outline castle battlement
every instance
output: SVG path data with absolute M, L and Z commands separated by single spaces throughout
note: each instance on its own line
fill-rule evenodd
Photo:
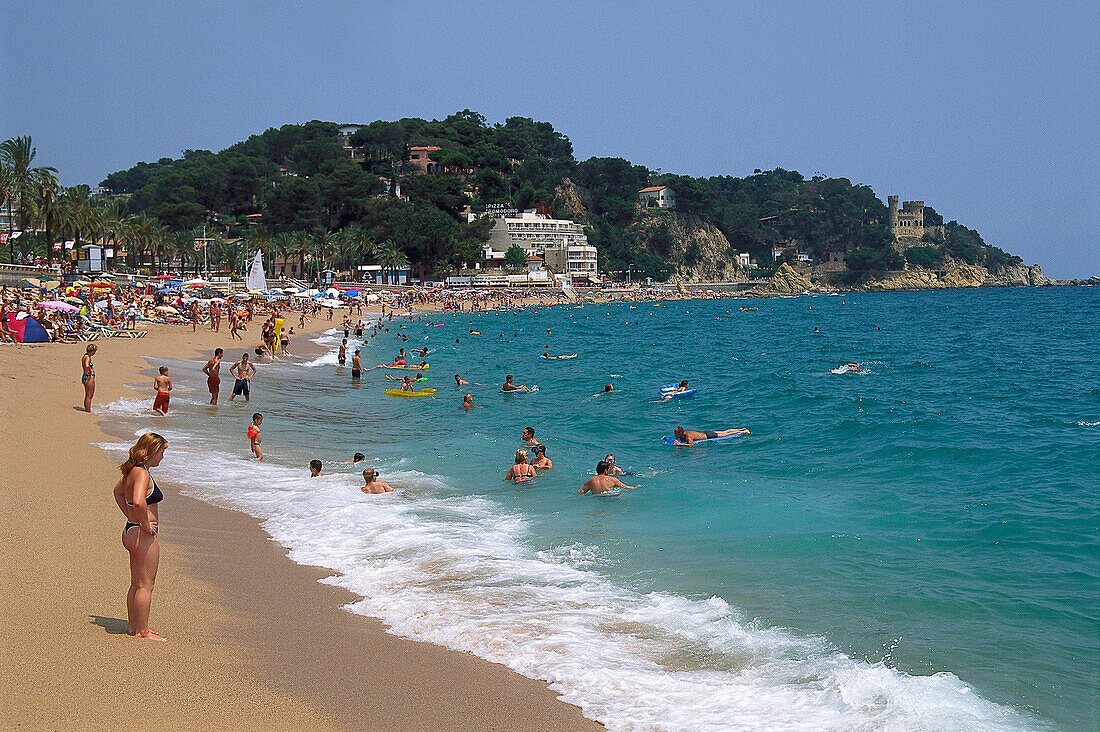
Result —
M 900 209 L 898 205 L 899 197 L 891 194 L 888 198 L 889 220 L 890 230 L 897 242 L 897 248 L 903 251 L 906 247 L 918 244 L 926 233 L 943 233 L 943 226 L 924 226 L 924 214 L 925 202 L 921 200 L 903 202 Z

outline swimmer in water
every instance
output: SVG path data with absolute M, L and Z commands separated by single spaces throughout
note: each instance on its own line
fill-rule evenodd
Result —
M 545 455 L 545 446 L 540 444 L 535 446 L 533 450 L 535 457 L 531 464 L 535 469 L 544 470 L 552 469 L 553 465 L 552 461 Z
M 474 407 L 473 402 L 473 398 L 471 393 L 466 393 L 463 397 L 463 401 L 459 408 L 469 411 Z
M 608 394 L 616 392 L 612 384 L 606 384 L 604 390 L 592 396 L 599 396 L 604 394 Z
M 548 352 L 544 352 L 543 358 L 548 359 L 568 359 L 577 357 L 577 353 L 569 354 L 557 355 L 551 356 Z
M 505 392 L 522 391 L 528 392 L 531 390 L 525 385 L 515 385 L 513 382 L 514 376 L 510 374 L 506 376 L 506 380 L 500 389 Z
M 665 393 L 659 401 L 664 402 L 674 398 L 674 395 L 683 393 L 689 390 L 689 384 L 688 380 L 682 380 L 675 390 Z
M 378 479 L 378 475 L 375 470 L 368 468 L 363 471 L 363 475 L 365 483 L 361 488 L 362 492 L 370 494 L 381 494 L 387 492 L 393 492 L 394 490 L 389 484 Z
M 531 447 L 541 446 L 541 443 L 534 438 L 535 432 L 533 427 L 529 426 L 524 428 L 521 434 L 521 438 L 523 439 L 526 446 Z
M 639 486 L 630 486 L 623 483 L 617 478 L 607 474 L 610 467 L 606 461 L 599 461 L 596 466 L 596 475 L 588 479 L 577 492 L 577 494 L 583 494 L 590 493 L 594 495 L 602 494 L 610 492 L 617 488 L 635 489 Z
M 527 482 L 537 476 L 537 472 L 535 468 L 528 463 L 528 450 L 521 449 L 516 451 L 514 458 L 515 461 L 506 474 L 504 481 L 523 482 Z
M 614 454 L 608 454 L 605 458 L 604 462 L 608 463 L 609 467 L 607 473 L 609 475 L 615 476 L 624 474 L 624 471 L 616 465 Z
M 696 442 L 739 434 L 747 435 L 752 433 L 746 428 L 733 428 L 718 430 L 686 430 L 681 426 L 677 426 L 674 431 L 675 439 L 673 444 L 681 446 L 691 446 Z

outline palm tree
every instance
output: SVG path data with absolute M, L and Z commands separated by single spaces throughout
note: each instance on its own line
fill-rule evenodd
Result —
M 33 206 L 35 188 L 43 183 L 44 176 L 50 176 L 56 184 L 57 169 L 50 167 L 31 167 L 37 150 L 32 146 L 30 136 L 24 136 L 9 139 L 0 144 L 0 164 L 9 170 L 9 180 L 7 184 L 10 189 L 5 196 L 8 210 L 9 230 L 9 255 L 14 259 L 14 243 L 11 237 L 13 230 L 13 206 L 17 206 L 22 219 L 27 216 L 27 209 Z
M 320 269 L 326 269 L 329 257 L 338 251 L 342 242 L 340 234 L 326 230 L 322 228 L 316 228 L 310 238 L 316 259 L 319 263 Z
M 308 232 L 302 231 L 295 231 L 289 235 L 289 241 L 288 256 L 297 256 L 299 259 L 299 271 L 298 276 L 304 280 L 306 279 L 305 268 L 305 258 L 312 250 L 312 244 Z
M 349 263 L 352 268 L 361 263 L 371 263 L 376 260 L 379 247 L 374 236 L 368 229 L 357 228 L 346 232 L 344 250 L 346 267 Z
M 378 260 L 385 270 L 389 270 L 393 275 L 394 283 L 396 283 L 397 275 L 397 270 L 409 267 L 409 258 L 398 247 L 392 240 L 388 240 L 382 244 L 381 249 L 378 254 Z
M 46 256 L 47 268 L 52 262 L 53 236 L 62 226 L 63 211 L 64 206 L 61 194 L 62 190 L 57 182 L 56 178 L 41 176 L 35 193 L 36 207 L 46 238 Z
M 278 276 L 285 275 L 285 268 L 287 260 L 290 255 L 291 241 L 291 235 L 284 233 L 280 233 L 270 238 L 270 243 L 272 251 L 272 276 Z M 275 271 L 280 256 L 282 257 L 284 270 L 281 274 Z

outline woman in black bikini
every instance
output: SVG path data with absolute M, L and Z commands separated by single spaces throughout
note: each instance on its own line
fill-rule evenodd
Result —
M 98 347 L 94 344 L 89 344 L 86 348 L 86 352 L 82 358 L 82 384 L 85 390 L 84 407 L 86 412 L 91 412 L 91 404 L 95 389 L 95 378 L 94 367 L 92 363 L 92 358 L 95 354 Z
M 160 465 L 167 442 L 161 435 L 146 432 L 129 451 L 129 458 L 119 468 L 123 476 L 112 490 L 117 504 L 127 519 L 122 535 L 123 544 L 130 556 L 131 583 L 127 595 L 128 632 L 141 638 L 162 641 L 167 640 L 148 628 L 152 592 L 159 563 L 159 517 L 157 504 L 163 499 L 163 494 L 149 473 L 149 468 Z
M 515 464 L 511 466 L 504 479 L 506 481 L 511 480 L 516 483 L 521 483 L 528 482 L 537 475 L 536 469 L 528 463 L 528 450 L 521 449 L 516 451 L 515 456 Z

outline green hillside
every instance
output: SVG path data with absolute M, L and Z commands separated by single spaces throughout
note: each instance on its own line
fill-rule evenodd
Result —
M 805 177 L 791 170 L 755 171 L 751 176 L 699 178 L 656 172 L 616 157 L 576 161 L 570 140 L 547 123 L 515 116 L 495 125 L 466 109 L 441 120 L 406 119 L 370 122 L 342 142 L 337 124 L 316 121 L 270 129 L 219 152 L 188 150 L 179 158 L 139 164 L 108 176 L 102 185 L 113 194 L 124 194 L 126 213 L 151 216 L 173 231 L 188 231 L 213 219 L 228 225 L 261 213 L 262 224 L 244 229 L 257 242 L 283 242 L 284 252 L 305 254 L 310 242 L 329 240 L 330 256 L 319 243 L 321 259 L 353 260 L 388 248 L 391 255 L 424 266 L 427 274 L 440 277 L 477 258 L 489 231 L 485 221 L 468 224 L 462 210 L 484 211 L 488 204 L 502 204 L 519 209 L 546 204 L 559 216 L 579 219 L 588 228 L 589 241 L 599 249 L 601 271 L 616 272 L 633 263 L 634 272 L 664 280 L 673 271 L 665 253 L 672 248 L 648 227 L 631 226 L 640 219 L 637 191 L 653 184 L 671 185 L 676 195 L 675 212 L 717 228 L 728 243 L 728 253 L 709 251 L 707 256 L 736 258 L 737 252 L 749 252 L 765 272 L 773 266 L 772 246 L 787 244 L 822 260 L 832 251 L 846 251 L 849 268 L 861 270 L 901 269 L 906 261 L 892 247 L 885 204 L 867 187 L 842 178 Z M 913 264 L 933 267 L 947 255 L 991 267 L 1020 260 L 985 244 L 976 232 L 950 221 L 943 241 L 929 241 L 907 253 Z M 343 252 L 340 242 L 358 240 L 360 248 Z M 393 197 L 396 182 L 408 201 Z M 934 222 L 938 214 L 927 208 L 925 217 Z M 416 174 L 426 164 L 433 172 Z M 439 150 L 409 152 L 419 147 Z

